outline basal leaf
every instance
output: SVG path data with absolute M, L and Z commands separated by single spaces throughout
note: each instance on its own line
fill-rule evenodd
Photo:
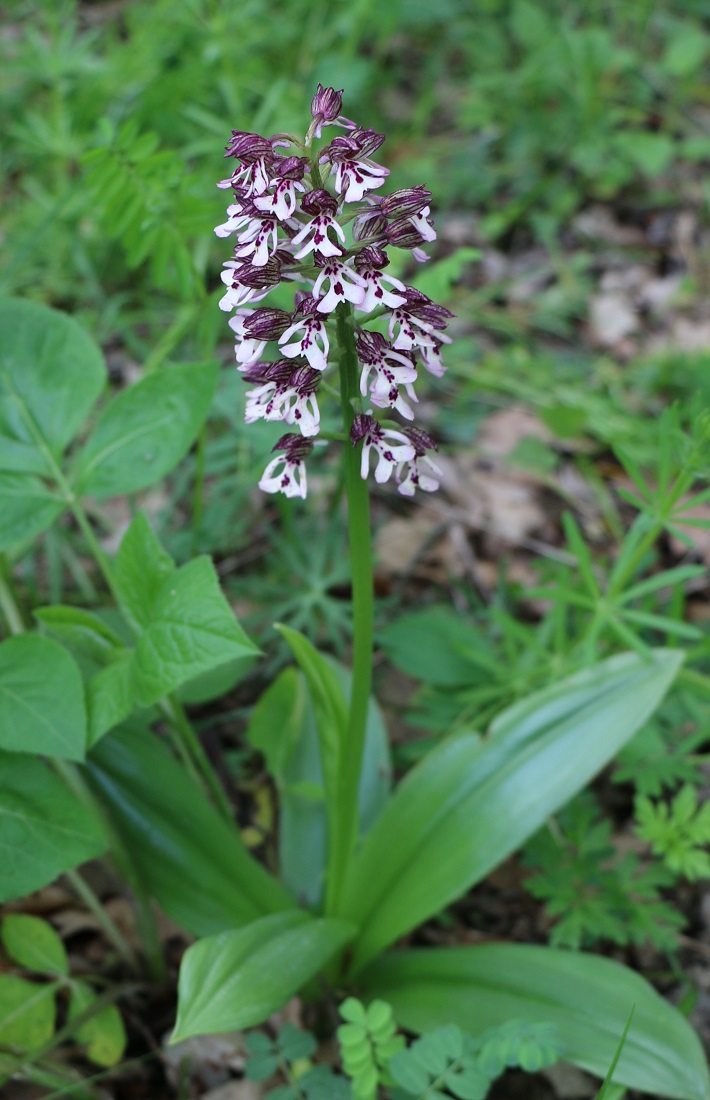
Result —
M 289 908 L 294 904 L 285 889 L 246 851 L 236 826 L 231 829 L 161 741 L 142 732 L 123 729 L 105 737 L 87 758 L 86 773 L 132 858 L 135 872 L 172 919 L 196 935 L 208 935 L 248 923 L 266 914 Z
M 407 775 L 366 837 L 355 860 L 347 883 L 343 912 L 363 927 L 355 951 L 355 967 L 362 964 L 390 943 L 459 896 L 517 848 L 601 769 L 643 724 L 662 699 L 683 658 L 675 651 L 657 651 L 649 660 L 630 654 L 618 655 L 529 698 L 498 717 L 486 742 L 469 733 L 447 740 Z
M 301 910 L 292 910 L 259 920 L 245 927 L 201 940 L 188 949 L 181 963 L 178 1018 L 172 1041 L 180 1041 L 193 1035 L 234 1030 L 258 1024 L 279 1008 L 326 965 L 333 955 L 351 939 L 355 931 L 354 926 L 346 921 L 313 918 Z
M 84 759 L 86 744 L 86 716 L 82 683 L 78 668 L 67 652 L 56 641 L 34 634 L 24 634 L 6 640 L 0 644 L 0 748 L 14 752 L 35 753 L 76 761 Z
M 2 299 L 0 303 L 0 470 L 51 475 L 51 465 L 42 445 L 56 460 L 81 426 L 105 384 L 106 372 L 101 351 L 85 331 L 71 317 L 37 303 L 15 299 Z M 0 504 L 0 514 L 6 515 Z
M 106 842 L 98 823 L 42 760 L 22 754 L 0 752 L 0 902 L 23 896 L 49 883 L 62 872 L 101 854 L 106 849 Z
M 215 570 L 209 558 L 199 557 L 164 579 L 153 601 L 149 621 L 137 644 L 133 666 L 133 683 L 137 701 L 143 705 L 154 703 L 177 687 L 199 675 L 232 660 L 255 655 L 259 652 L 243 631 L 221 591 Z
M 209 409 L 219 370 L 217 362 L 197 365 L 183 365 L 156 371 L 122 392 L 108 403 L 79 457 L 76 481 L 79 492 L 103 498 L 137 491 L 156 483 L 180 461 L 194 441 Z
M 385 955 L 360 975 L 361 996 L 379 996 L 391 1004 L 399 1025 L 422 1033 L 452 1021 L 473 1036 L 512 1019 L 554 1024 L 566 1059 L 603 1078 L 612 1062 L 632 1007 L 634 1015 L 614 1075 L 614 1081 L 627 1087 L 680 1100 L 706 1100 L 710 1093 L 707 1063 L 699 1040 L 683 1016 L 661 998 L 640 975 L 608 959 L 588 954 L 533 946 L 497 944 L 447 949 L 398 951 Z

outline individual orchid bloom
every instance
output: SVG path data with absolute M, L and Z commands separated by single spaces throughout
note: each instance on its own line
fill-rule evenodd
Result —
M 254 267 L 263 267 L 279 247 L 278 230 L 279 221 L 275 216 L 260 213 L 256 216 L 249 217 L 247 226 L 238 235 L 238 240 L 240 247 L 236 247 L 234 254 L 236 258 L 248 258 Z
M 354 418 L 350 434 L 351 443 L 355 446 L 362 441 L 362 449 L 360 473 L 364 481 L 369 475 L 370 453 L 373 449 L 378 457 L 375 472 L 375 480 L 380 484 L 386 482 L 397 465 L 409 461 L 415 457 L 415 448 L 403 433 L 390 429 L 383 428 L 371 414 L 359 414 Z
M 355 123 L 341 115 L 343 90 L 337 91 L 330 87 L 324 88 L 319 82 L 316 93 L 311 102 L 311 112 L 314 123 L 312 127 L 312 136 L 316 139 L 321 139 L 323 125 L 335 125 L 347 129 L 356 129 Z
M 404 433 L 412 444 L 415 452 L 413 457 L 407 461 L 399 464 L 395 472 L 395 478 L 398 484 L 398 492 L 405 496 L 413 496 L 417 488 L 429 492 L 438 489 L 442 474 L 440 467 L 426 454 L 426 450 L 438 450 L 433 438 L 423 429 L 413 426 L 404 427 Z
M 227 209 L 228 221 L 214 228 L 215 235 L 221 238 L 226 238 L 234 232 L 242 228 L 249 220 L 249 215 L 243 212 L 243 204 L 238 202 L 230 205 Z
M 324 150 L 320 158 L 320 163 L 329 163 L 336 168 L 334 186 L 337 194 L 342 194 L 345 202 L 360 202 L 367 191 L 381 187 L 389 174 L 389 170 L 371 160 L 369 155 L 380 148 L 385 139 L 384 135 L 376 133 L 374 130 L 357 128 L 347 135 L 336 137 L 328 148 Z
M 236 345 L 236 358 L 241 370 L 245 366 L 252 364 L 259 360 L 264 349 L 269 341 L 278 339 L 290 322 L 291 317 L 288 312 L 277 309 L 261 308 L 263 309 L 241 309 L 228 321 L 239 341 Z
M 349 301 L 358 308 L 364 298 L 366 285 L 365 280 L 350 267 L 332 258 L 321 260 L 322 266 L 314 284 L 312 292 L 314 298 L 319 298 L 321 289 L 325 281 L 329 281 L 329 289 L 323 298 L 319 300 L 317 308 L 320 313 L 332 313 L 340 302 Z
M 260 288 L 247 285 L 241 282 L 238 276 L 244 265 L 233 261 L 228 261 L 225 265 L 220 277 L 222 281 L 228 288 L 225 294 L 219 301 L 219 308 L 225 312 L 244 306 L 248 303 L 255 303 L 263 299 L 269 292 L 271 288 L 268 286 Z
M 284 451 L 269 462 L 259 482 L 259 488 L 268 493 L 282 492 L 286 497 L 299 496 L 305 500 L 307 492 L 307 479 L 304 459 L 312 452 L 313 443 L 297 434 L 288 433 L 277 441 L 271 451 Z
M 318 434 L 320 423 L 320 413 L 317 402 L 316 391 L 321 379 L 321 373 L 306 366 L 300 366 L 292 373 L 289 379 L 289 388 L 284 396 L 282 406 L 284 410 L 282 418 L 286 423 L 298 426 L 302 435 L 306 437 L 312 437 Z
M 438 337 L 435 341 L 434 347 L 420 347 L 420 356 L 423 364 L 426 370 L 435 377 L 439 378 L 443 376 L 446 370 L 441 354 L 442 342 L 442 337 Z M 447 342 L 450 342 L 450 338 L 446 338 Z
M 412 419 L 414 414 L 400 393 L 399 386 L 405 384 L 409 396 L 413 401 L 417 400 L 411 385 L 417 379 L 417 372 L 410 357 L 393 349 L 380 333 L 364 331 L 357 336 L 356 343 L 358 358 L 363 365 L 360 378 L 360 393 L 365 396 L 370 382 L 370 399 L 379 408 L 394 407 L 407 419 Z M 371 383 L 370 376 L 374 371 L 374 378 Z
M 307 164 L 304 158 L 294 156 L 277 160 L 273 168 L 274 176 L 270 181 L 269 186 L 274 188 L 273 193 L 265 193 L 254 198 L 254 206 L 262 212 L 273 215 L 281 222 L 289 221 L 295 213 L 298 192 L 306 192 L 306 186 L 302 181 Z
M 268 421 L 280 420 L 284 419 L 284 405 L 292 395 L 290 381 L 293 370 L 293 365 L 284 359 L 274 363 L 252 364 L 243 373 L 244 381 L 260 383 L 255 389 L 246 392 L 245 423 L 253 423 L 259 419 L 264 419 Z
M 441 331 L 453 315 L 446 309 L 431 301 L 427 296 L 411 287 L 405 287 L 404 292 L 406 299 L 405 303 L 392 311 L 389 321 L 388 334 L 396 349 L 409 351 L 418 347 L 434 348 L 437 340 L 448 344 L 452 340 Z
M 225 157 L 235 157 L 241 161 L 241 167 L 235 171 L 229 181 L 221 181 L 218 186 L 229 186 L 242 192 L 246 198 L 263 194 L 268 189 L 270 178 L 269 167 L 274 158 L 273 146 L 268 140 L 258 135 L 247 132 L 232 130 L 232 137 L 226 147 Z
M 325 323 L 316 313 L 318 306 L 317 300 L 311 296 L 306 296 L 300 303 L 296 312 L 302 314 L 302 319 L 293 323 L 282 335 L 279 340 L 279 352 L 288 358 L 302 356 L 306 358 L 310 367 L 315 370 L 322 371 L 328 366 L 329 340 Z
M 405 291 L 405 285 L 395 277 L 383 274 L 381 269 L 390 263 L 385 251 L 378 247 L 369 246 L 360 250 L 355 257 L 355 265 L 358 272 L 365 281 L 365 295 L 358 309 L 364 312 L 369 312 L 381 306 L 393 309 L 406 303 L 406 297 L 394 291 L 398 290 Z M 394 290 L 386 288 L 384 283 L 388 283 Z
M 352 226 L 353 236 L 356 241 L 367 241 L 380 247 L 387 244 L 386 232 L 387 220 L 380 208 L 380 196 L 368 196 L 366 200 L 371 206 L 357 215 L 353 221 Z
M 420 236 L 423 241 L 430 242 L 435 240 L 437 235 L 429 218 L 430 212 L 429 201 L 432 195 L 424 186 L 420 185 L 416 187 L 401 189 L 386 196 L 382 197 L 380 209 L 386 217 L 400 220 L 404 223 L 408 222 Z
M 304 196 L 301 203 L 302 211 L 316 215 L 296 234 L 292 241 L 294 247 L 304 242 L 302 247 L 293 257 L 298 260 L 314 251 L 325 257 L 340 256 L 344 250 L 337 246 L 329 237 L 328 230 L 332 229 L 343 245 L 345 244 L 345 233 L 333 216 L 337 209 L 336 200 L 325 190 L 317 189 Z

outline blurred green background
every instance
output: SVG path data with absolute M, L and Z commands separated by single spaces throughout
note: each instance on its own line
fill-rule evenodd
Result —
M 303 131 L 316 81 L 345 88 L 345 114 L 388 134 L 386 152 L 394 186 L 423 182 L 434 192 L 436 215 L 476 213 L 482 238 L 498 244 L 521 232 L 550 245 L 577 209 L 590 200 L 618 200 L 655 205 L 674 202 L 673 174 L 682 164 L 703 188 L 702 165 L 710 156 L 707 68 L 710 40 L 707 0 L 619 0 L 613 4 L 590 0 L 385 0 L 241 0 L 169 0 L 90 3 L 30 0 L 7 7 L 0 42 L 0 100 L 3 119 L 0 293 L 27 294 L 82 314 L 103 340 L 142 328 L 168 324 L 176 302 L 194 301 L 197 285 L 214 286 L 220 252 L 211 229 L 222 217 L 224 195 L 213 188 L 223 169 L 220 153 L 231 129 Z

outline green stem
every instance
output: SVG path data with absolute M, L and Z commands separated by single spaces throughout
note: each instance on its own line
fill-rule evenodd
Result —
M 203 746 L 179 702 L 173 697 L 168 697 L 162 701 L 161 708 L 179 733 L 183 743 L 186 747 L 189 756 L 194 762 L 202 776 L 210 794 L 227 821 L 233 824 L 234 820 L 233 812 L 226 794 L 214 771 L 211 763 Z
M 14 592 L 9 562 L 5 554 L 0 554 L 0 608 L 7 623 L 10 634 L 19 634 L 24 632 L 26 628 L 22 612 Z
M 345 741 L 340 747 L 333 835 L 329 846 L 326 897 L 326 913 L 334 913 L 340 911 L 344 883 L 356 844 L 359 824 L 358 796 L 372 678 L 374 603 L 368 486 L 360 475 L 360 450 L 345 443 L 345 478 L 348 507 L 348 525 L 351 567 L 354 636 L 351 693 Z M 348 438 L 360 397 L 358 383 L 358 367 L 351 307 L 343 302 L 337 309 L 337 326 L 340 351 L 340 381 L 344 431 Z
M 108 940 L 112 943 L 119 955 L 132 971 L 138 972 L 140 968 L 134 951 L 92 889 L 77 871 L 70 868 L 63 873 L 75 891 L 95 918 Z
M 121 839 L 89 788 L 84 777 L 75 765 L 63 760 L 51 760 L 52 766 L 78 800 L 99 823 L 107 839 L 109 850 L 119 874 L 133 895 L 137 925 L 150 978 L 158 982 L 163 981 L 167 973 L 155 916 L 150 899 L 134 870 L 132 862 Z

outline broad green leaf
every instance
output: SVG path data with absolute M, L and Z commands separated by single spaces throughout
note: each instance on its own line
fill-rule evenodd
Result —
M 242 929 L 230 931 L 200 941 L 189 948 L 183 959 L 180 972 L 178 1017 L 172 1043 L 194 1035 L 235 1030 L 261 1023 L 323 969 L 334 954 L 351 940 L 356 930 L 350 922 L 334 919 L 314 919 L 299 909 L 260 919 Z
M 99 824 L 42 760 L 22 754 L 0 752 L 0 902 L 23 896 L 49 883 L 62 872 L 101 854 L 106 849 L 106 842 Z
M 181 685 L 176 692 L 177 697 L 182 703 L 192 706 L 208 702 L 219 698 L 234 688 L 246 675 L 253 666 L 258 657 L 258 653 L 254 652 L 248 656 L 236 658 L 205 672 Z
M 31 1052 L 44 1046 L 51 1038 L 54 1033 L 56 984 L 36 984 L 11 975 L 0 974 L 0 1042 L 3 1047 L 14 1048 L 21 1052 Z
M 153 609 L 164 580 L 175 572 L 175 563 L 163 548 L 151 528 L 145 515 L 140 511 L 133 519 L 123 538 L 113 565 L 113 581 L 122 609 L 130 621 L 139 629 L 148 625 L 151 619 Z
M 407 775 L 364 840 L 348 878 L 343 911 L 361 926 L 362 932 L 355 949 L 355 967 L 363 964 L 394 940 L 454 900 L 506 858 L 592 778 L 636 732 L 657 707 L 681 664 L 681 653 L 661 649 L 647 659 L 622 653 L 517 704 L 497 718 L 486 741 L 468 733 L 446 740 Z
M 66 503 L 63 499 L 46 487 L 44 483 L 34 476 L 10 473 L 0 473 L 0 552 L 15 545 L 28 542 L 50 526 L 66 507 Z
M 209 410 L 219 371 L 218 363 L 181 365 L 152 373 L 124 391 L 108 403 L 78 459 L 77 486 L 81 493 L 105 497 L 135 492 L 156 483 L 180 461 L 194 441 Z
M 56 641 L 34 634 L 26 634 L 10 638 L 0 644 L 0 748 L 11 751 L 40 754 L 76 761 L 84 759 L 86 744 L 86 716 L 82 683 L 78 668 L 67 652 Z
M 562 1044 L 565 1059 L 603 1078 L 613 1059 L 632 1007 L 635 1013 L 613 1077 L 615 1082 L 635 1089 L 680 1100 L 707 1100 L 710 1090 L 707 1064 L 699 1039 L 681 1014 L 664 1001 L 639 974 L 603 957 L 534 946 L 497 944 L 449 949 L 398 951 L 387 954 L 359 976 L 361 997 L 379 996 L 391 1004 L 398 1023 L 405 1028 L 423 1032 L 452 1021 L 474 1036 L 513 1018 L 554 1024 Z
M 85 331 L 70 317 L 40 304 L 24 300 L 4 299 L 0 303 L 0 470 L 51 475 L 51 457 L 57 459 L 81 426 L 105 385 L 106 373 L 101 351 Z M 0 515 L 7 521 L 0 490 Z
M 209 558 L 200 556 L 164 579 L 151 607 L 151 618 L 137 644 L 133 666 L 133 683 L 137 701 L 145 706 L 155 702 L 182 684 L 201 674 L 235 659 L 253 656 L 259 652 L 243 631 L 221 591 L 215 570 Z
M 87 748 L 91 749 L 103 735 L 128 718 L 134 710 L 135 704 L 133 686 L 133 651 L 125 650 L 119 658 L 100 670 L 90 677 L 86 684 L 86 697 L 88 721 Z
M 121 1059 L 124 1053 L 127 1039 L 121 1015 L 115 1005 L 109 1004 L 100 1008 L 91 1016 L 76 1028 L 74 1035 L 77 1041 L 86 1046 L 86 1056 L 98 1066 L 109 1067 L 116 1065 Z M 91 1007 L 96 1002 L 96 996 L 89 983 L 78 981 L 72 984 L 67 1020 L 71 1022 Z
M 28 970 L 66 976 L 69 972 L 67 956 L 63 942 L 55 930 L 47 921 L 31 915 L 19 913 L 10 913 L 4 917 L 0 926 L 0 937 L 8 954 L 13 961 Z
M 269 773 L 279 788 L 284 786 L 286 764 L 297 746 L 305 714 L 306 696 L 304 681 L 294 667 L 285 668 L 260 697 L 252 713 L 246 733 L 246 737 L 252 747 L 263 755 Z
M 172 919 L 196 935 L 208 935 L 248 923 L 268 913 L 290 908 L 293 903 L 286 890 L 246 851 L 236 827 L 230 828 L 165 746 L 155 737 L 123 728 L 104 738 L 87 758 L 86 775 L 132 857 L 135 872 Z
M 123 640 L 97 615 L 84 609 L 63 605 L 56 605 L 38 609 L 33 615 L 48 632 L 65 646 L 78 662 L 85 661 L 93 667 L 101 667 L 114 659 L 115 651 L 123 647 Z

